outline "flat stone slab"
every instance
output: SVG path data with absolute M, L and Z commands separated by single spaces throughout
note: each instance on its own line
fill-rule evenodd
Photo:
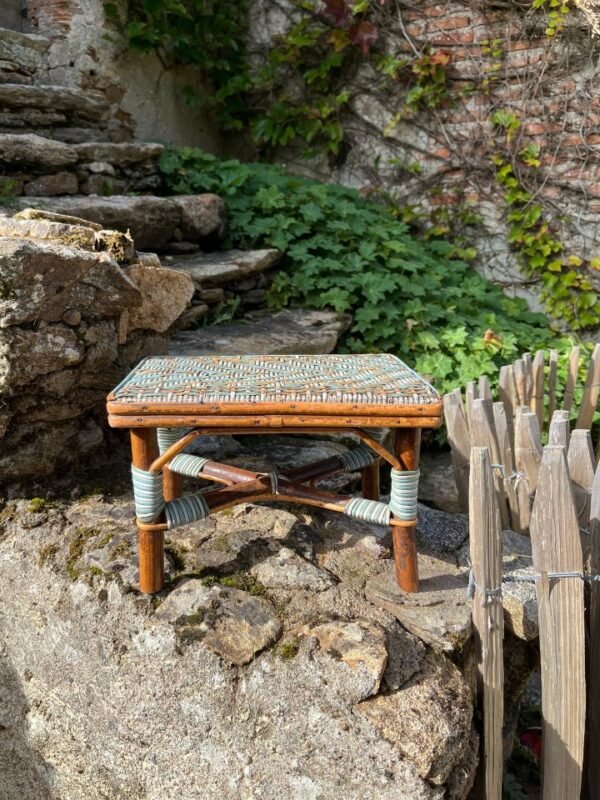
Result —
M 369 581 L 365 588 L 365 595 L 369 601 L 393 614 L 404 627 L 427 643 L 448 652 L 461 649 L 471 637 L 471 602 L 466 595 L 468 576 L 465 570 L 426 554 L 418 553 L 420 588 L 417 594 L 404 593 L 397 585 L 393 562 L 387 562 L 383 570 Z
M 80 162 L 105 162 L 112 165 L 125 166 L 158 159 L 164 150 L 164 145 L 157 143 L 127 142 L 123 143 L 100 142 L 85 142 L 72 146 Z
M 33 86 L 18 84 L 0 84 L 0 108 L 34 109 L 43 110 L 47 109 L 59 112 L 71 112 L 81 118 L 97 121 L 103 119 L 110 109 L 103 93 L 69 87 L 50 85 Z
M 246 664 L 259 652 L 271 644 L 279 637 L 282 627 L 272 604 L 260 597 L 256 597 L 237 589 L 216 585 L 208 587 L 198 579 L 184 581 L 164 600 L 155 613 L 155 618 L 176 624 L 186 640 L 200 640 L 207 647 L 226 660 L 237 665 Z
M 33 167 L 43 171 L 51 171 L 75 164 L 78 158 L 77 153 L 73 147 L 64 143 L 33 134 L 28 132 L 27 134 L 0 134 L 0 164 L 12 167 Z
M 325 354 L 333 351 L 341 334 L 347 325 L 345 318 L 332 312 L 299 309 L 281 311 L 252 320 L 205 328 L 201 330 L 179 332 L 171 339 L 170 354 L 178 356 L 210 355 L 267 354 Z
M 164 261 L 170 268 L 187 273 L 197 283 L 203 285 L 217 285 L 226 284 L 264 271 L 276 265 L 281 258 L 281 252 L 273 248 L 249 251 L 235 250 L 205 254 L 196 254 L 180 257 L 165 257 Z
M 199 241 L 208 236 L 219 236 L 224 232 L 225 216 L 225 206 L 221 198 L 212 194 L 173 197 L 114 195 L 107 197 L 95 195 L 80 195 L 53 198 L 31 197 L 15 200 L 19 208 L 30 207 L 47 210 L 92 221 L 107 229 L 112 229 L 130 233 L 138 249 L 159 250 L 174 238 L 184 234 L 190 241 Z

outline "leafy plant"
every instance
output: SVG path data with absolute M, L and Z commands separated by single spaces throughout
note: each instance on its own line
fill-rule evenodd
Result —
M 213 101 L 217 108 L 223 126 L 227 129 L 241 129 L 245 124 L 247 113 L 245 94 L 250 84 L 248 65 L 244 44 L 248 0 L 239 0 L 235 4 L 211 0 L 130 0 L 125 20 L 121 18 L 117 2 L 105 2 L 104 7 L 106 18 L 124 32 L 130 49 L 144 53 L 156 50 L 165 61 L 186 65 L 195 65 L 214 88 Z M 198 99 L 192 87 L 185 87 L 183 94 L 187 103 L 193 105 Z
M 362 352 L 386 351 L 398 354 L 423 374 L 430 376 L 441 390 L 466 383 L 482 374 L 497 375 L 498 367 L 526 349 L 559 345 L 544 316 L 529 312 L 523 300 L 505 297 L 501 290 L 473 271 L 465 261 L 454 257 L 455 246 L 443 240 L 420 241 L 411 234 L 407 225 L 396 218 L 393 210 L 348 188 L 289 175 L 277 166 L 218 159 L 197 149 L 166 150 L 161 159 L 161 168 L 170 190 L 177 193 L 217 192 L 227 200 L 230 218 L 228 246 L 249 247 L 272 246 L 283 251 L 282 269 L 274 281 L 269 300 L 273 306 L 305 306 L 352 314 L 352 324 L 340 347 L 345 351 Z
M 544 8 L 547 12 L 548 24 L 545 32 L 548 37 L 553 37 L 563 29 L 566 21 L 566 18 L 570 11 L 570 0 L 533 0 L 532 5 L 534 9 Z
M 541 297 L 547 310 L 555 318 L 567 322 L 572 330 L 595 328 L 600 324 L 600 312 L 597 295 L 588 276 L 579 269 L 585 264 L 579 256 L 565 254 L 563 243 L 553 234 L 542 207 L 522 185 L 512 164 L 500 155 L 494 156 L 497 180 L 503 188 L 505 200 L 509 208 L 507 219 L 509 223 L 509 241 L 516 250 L 521 265 L 526 275 L 540 278 L 542 286 Z M 530 144 L 520 154 L 523 161 L 533 168 L 539 164 L 539 147 Z

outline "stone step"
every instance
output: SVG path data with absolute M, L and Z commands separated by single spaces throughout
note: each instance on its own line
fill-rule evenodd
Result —
M 91 162 L 105 162 L 117 167 L 125 167 L 149 161 L 155 161 L 159 159 L 164 149 L 164 145 L 157 143 L 131 142 L 117 143 L 92 141 L 73 145 L 80 163 Z
M 206 239 L 220 238 L 224 232 L 226 219 L 224 202 L 216 194 L 184 195 L 173 197 L 115 195 L 108 197 L 93 195 L 77 195 L 69 197 L 38 197 L 16 198 L 14 204 L 18 209 L 33 208 L 46 210 L 77 217 L 101 224 L 104 228 L 130 232 L 139 250 L 160 250 L 170 241 L 183 239 L 193 242 L 201 242 Z
M 4 173 L 22 168 L 29 168 L 41 172 L 50 172 L 75 165 L 79 159 L 75 148 L 61 142 L 30 133 L 20 134 L 0 134 L 0 165 Z
M 179 356 L 207 355 L 284 354 L 320 354 L 331 353 L 335 348 L 339 337 L 348 326 L 348 318 L 333 312 L 302 309 L 294 309 L 277 312 L 238 322 L 176 333 L 171 340 L 169 354 Z
M 10 83 L 1 83 L 0 88 L 0 122 L 6 114 L 17 113 L 21 115 L 29 109 L 33 110 L 59 122 L 59 117 L 82 120 L 89 122 L 101 122 L 108 116 L 109 107 L 103 93 L 63 86 L 32 86 Z
M 3 71 L 7 74 L 13 73 L 31 76 L 44 68 L 44 55 L 50 45 L 50 40 L 43 36 L 22 33 L 4 28 L 0 28 L 0 81 Z
M 96 194 L 104 196 L 134 192 L 159 191 L 163 185 L 157 162 L 164 148 L 161 144 L 135 142 L 127 143 L 92 142 L 70 145 L 58 140 L 31 133 L 0 133 L 0 170 L 3 174 L 1 181 L 5 187 L 5 195 L 56 196 L 82 193 L 87 195 Z
M 216 286 L 229 283 L 261 273 L 275 266 L 280 260 L 282 255 L 279 250 L 271 248 L 251 251 L 234 250 L 204 254 L 200 253 L 187 256 L 164 256 L 163 261 L 171 268 L 186 273 L 201 287 L 208 286 Z

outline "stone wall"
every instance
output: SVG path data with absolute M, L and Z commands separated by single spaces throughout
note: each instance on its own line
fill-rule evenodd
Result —
M 215 124 L 207 107 L 201 103 L 193 108 L 184 102 L 181 92 L 184 86 L 193 85 L 200 97 L 207 93 L 202 80 L 188 69 L 169 64 L 153 53 L 140 57 L 128 52 L 126 44 L 117 27 L 106 23 L 103 0 L 27 0 L 28 28 L 33 34 L 42 34 L 50 40 L 46 56 L 47 82 L 101 93 L 110 107 L 110 141 L 123 141 L 134 137 L 144 140 L 163 140 L 174 144 L 201 146 L 211 151 L 219 149 Z
M 166 332 L 185 310 L 194 292 L 194 284 L 187 274 L 161 267 L 156 255 L 136 252 L 130 234 L 104 230 L 100 224 L 49 212 L 27 210 L 0 220 L 0 481 L 3 488 L 25 480 L 30 492 L 32 480 L 58 473 L 59 467 L 70 464 L 84 466 L 91 453 L 102 444 L 106 422 L 103 402 L 107 393 L 143 356 L 167 352 Z
M 568 14 L 565 29 L 553 38 L 546 36 L 547 19 L 544 10 L 487 2 L 425 0 L 421 3 L 383 3 L 377 47 L 388 55 L 410 62 L 428 49 L 448 56 L 447 97 L 434 108 L 406 112 L 393 124 L 414 78 L 401 71 L 396 79 L 388 79 L 373 67 L 373 59 L 366 59 L 337 89 L 350 91 L 350 102 L 341 115 L 345 138 L 339 157 L 306 163 L 291 147 L 279 155 L 298 170 L 360 188 L 380 187 L 393 193 L 401 205 L 414 207 L 415 212 L 442 219 L 451 236 L 462 231 L 478 252 L 477 266 L 484 274 L 537 305 L 538 286 L 520 273 L 515 254 L 508 242 L 506 207 L 490 158 L 505 144 L 505 137 L 489 121 L 495 110 L 507 108 L 521 120 L 508 148 L 526 189 L 532 192 L 566 246 L 564 251 L 587 262 L 599 253 L 600 159 L 598 124 L 600 117 L 600 89 L 597 79 L 598 45 L 584 16 L 574 9 Z M 289 28 L 299 13 L 288 0 L 254 0 L 251 15 L 251 46 L 255 60 L 261 61 L 278 36 Z M 526 170 L 518 154 L 530 143 L 541 146 L 539 169 Z M 444 209 L 455 212 L 462 207 L 475 211 L 482 219 L 476 226 L 467 227 L 458 212 L 445 219 Z M 588 274 L 598 287 L 598 271 L 590 268 Z

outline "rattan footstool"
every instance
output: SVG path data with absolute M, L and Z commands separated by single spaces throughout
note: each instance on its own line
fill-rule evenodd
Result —
M 336 511 L 359 519 L 391 527 L 398 585 L 407 592 L 419 591 L 415 541 L 420 437 L 421 428 L 437 428 L 441 423 L 442 401 L 434 389 L 401 361 L 392 355 L 262 355 L 258 356 L 154 357 L 143 360 L 109 395 L 106 403 L 111 427 L 131 429 L 133 487 L 139 535 L 140 591 L 154 594 L 164 586 L 164 531 L 205 518 L 212 512 L 250 501 L 298 502 Z M 351 432 L 357 435 L 361 443 L 344 454 L 277 473 L 252 472 L 183 452 L 195 438 L 204 434 L 326 434 Z M 362 497 L 350 497 L 318 490 L 312 482 L 341 470 L 362 470 Z M 391 464 L 391 503 L 379 502 L 379 459 Z M 183 475 L 209 480 L 222 485 L 181 497 Z M 383 443 L 387 429 L 394 429 L 393 447 L 389 450 Z

